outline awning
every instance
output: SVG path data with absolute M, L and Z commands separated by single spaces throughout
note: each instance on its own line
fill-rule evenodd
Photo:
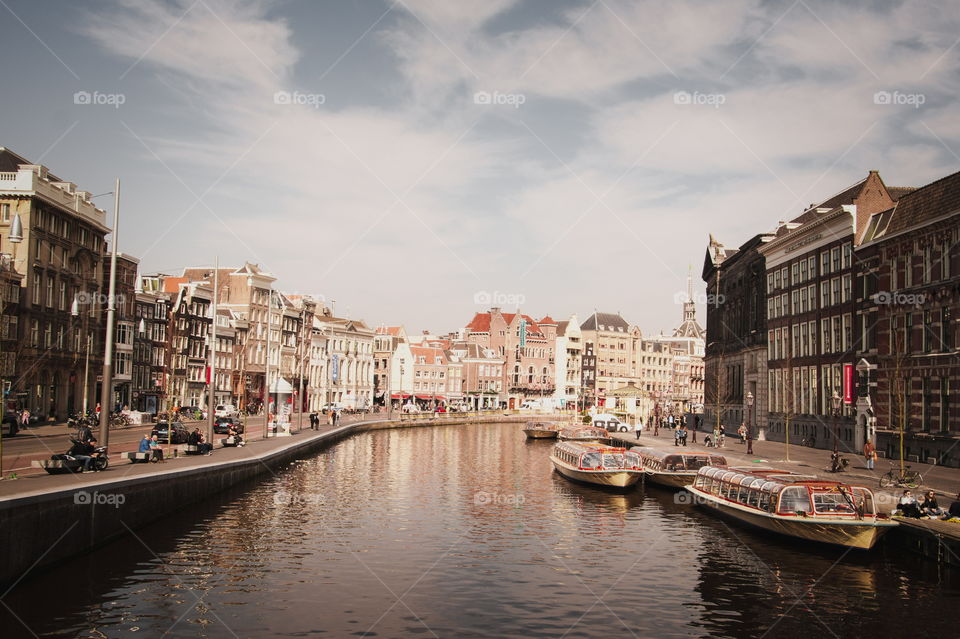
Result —
M 290 383 L 285 379 L 279 376 L 274 382 L 270 390 L 271 394 L 292 394 L 294 389 Z
M 407 399 L 411 397 L 411 395 L 409 394 L 403 394 L 393 393 L 391 396 L 392 399 Z
M 423 400 L 446 400 L 445 396 L 441 395 L 417 395 L 416 398 Z

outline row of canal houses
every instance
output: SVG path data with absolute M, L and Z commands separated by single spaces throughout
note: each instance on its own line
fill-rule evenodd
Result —
M 877 171 L 872 172 L 853 185 L 734 248 L 710 237 L 702 273 L 708 293 L 705 408 L 705 422 L 750 426 L 759 438 L 860 452 L 869 438 L 886 457 L 898 458 L 902 451 L 906 459 L 960 467 L 960 407 L 949 399 L 960 390 L 960 356 L 957 330 L 960 313 L 960 172 L 918 188 L 887 186 Z

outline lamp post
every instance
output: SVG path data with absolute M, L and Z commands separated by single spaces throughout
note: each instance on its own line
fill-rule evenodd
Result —
M 114 193 L 115 197 L 114 217 L 108 298 L 107 321 L 105 335 L 105 351 L 102 377 L 100 427 L 100 446 L 108 447 L 109 433 L 110 406 L 112 402 L 113 380 L 113 359 L 116 300 L 115 301 L 116 281 L 116 273 L 118 250 L 118 235 L 120 195 L 120 181 L 117 177 Z
M 834 425 L 833 433 L 834 437 L 833 453 L 835 461 L 839 455 L 839 416 L 842 399 L 838 393 L 835 390 L 832 397 L 832 405 L 833 409 L 832 414 Z
M 747 427 L 746 431 L 747 446 L 746 453 L 749 455 L 753 455 L 753 450 L 752 445 L 753 445 L 752 422 L 752 409 L 755 399 L 752 393 L 748 391 L 745 399 L 748 408 L 747 413 Z

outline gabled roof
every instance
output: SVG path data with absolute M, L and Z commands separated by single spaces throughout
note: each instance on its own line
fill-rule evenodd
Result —
M 481 333 L 490 333 L 491 314 L 489 312 L 485 313 L 481 313 L 477 312 L 465 328 L 468 332 Z
M 491 312 L 484 313 L 476 313 L 470 323 L 465 327 L 467 332 L 478 333 L 489 333 L 491 324 Z M 526 332 L 528 337 L 543 337 L 543 333 L 538 323 L 529 316 L 525 314 L 519 314 L 519 317 L 526 321 Z M 501 313 L 501 317 L 508 326 L 513 323 L 518 314 L 514 313 Z
M 187 278 L 183 277 L 165 277 L 163 280 L 163 292 L 168 293 L 175 293 L 179 292 L 181 285 L 187 283 Z
M 911 192 L 901 196 L 894 207 L 890 221 L 885 230 L 884 235 L 888 236 L 946 215 L 960 211 L 960 171 L 942 178 Z
M 548 315 L 538 321 L 538 324 L 542 326 L 551 325 L 557 325 L 557 321 L 556 321 Z
M 600 330 L 610 330 L 623 328 L 623 332 L 629 331 L 630 325 L 619 313 L 607 313 L 595 312 L 581 324 L 581 330 L 597 330 L 599 325 L 604 327 Z
M 410 348 L 412 355 L 415 359 L 415 363 L 419 363 L 416 358 L 425 357 L 425 363 L 429 365 L 436 365 L 436 358 L 441 357 L 441 364 L 446 364 L 448 361 L 443 349 L 429 346 L 411 346 Z

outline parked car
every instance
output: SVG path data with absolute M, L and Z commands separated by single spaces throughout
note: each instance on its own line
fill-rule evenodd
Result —
M 332 402 L 334 403 L 328 403 L 323 406 L 322 410 L 325 414 L 335 410 L 342 410 L 346 409 L 344 405 L 340 403 Z
M 213 427 L 213 432 L 216 434 L 228 434 L 229 429 L 233 428 L 237 433 L 244 433 L 244 426 L 236 419 L 232 417 L 217 417 Z
M 163 421 L 157 423 L 151 434 L 157 435 L 159 442 L 163 444 L 167 443 L 178 444 L 187 443 L 189 432 L 185 425 L 181 422 L 175 420 L 172 424 L 172 440 L 170 433 L 171 426 L 169 422 Z
M 17 413 L 13 411 L 7 411 L 4 415 L 2 421 L 2 429 L 4 432 L 4 436 L 11 437 L 16 435 L 19 430 L 19 419 Z
M 231 404 L 225 404 L 223 405 L 216 405 L 214 414 L 215 418 L 220 418 L 224 417 L 231 418 L 238 418 L 239 413 L 235 406 Z

